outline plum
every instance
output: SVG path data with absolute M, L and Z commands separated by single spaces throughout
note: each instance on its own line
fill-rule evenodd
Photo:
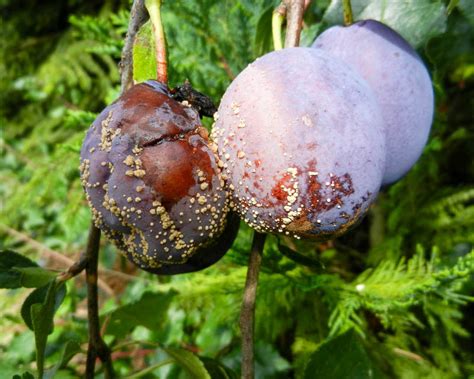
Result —
M 134 263 L 143 269 L 158 274 L 171 274 L 194 271 L 206 267 L 220 259 L 232 243 L 236 233 L 235 216 L 229 213 L 228 199 L 218 159 L 216 155 L 217 147 L 208 138 L 207 130 L 202 126 L 197 111 L 171 98 L 167 87 L 157 81 L 149 81 L 134 86 L 101 112 L 88 131 L 81 150 L 81 180 L 91 207 L 95 224 Z
M 225 92 L 218 110 L 212 136 L 218 147 L 218 155 L 224 163 L 224 173 L 231 196 L 231 205 L 250 226 L 260 232 L 281 233 L 298 238 L 325 238 L 339 235 L 360 220 L 377 194 L 380 187 L 385 163 L 385 140 L 379 107 L 369 86 L 356 72 L 343 62 L 318 49 L 296 47 L 269 53 L 258 59 L 241 72 Z
M 344 61 L 360 73 L 372 88 L 380 105 L 385 125 L 387 156 L 383 184 L 389 184 L 398 180 L 407 173 L 419 158 L 428 139 L 433 117 L 434 99 L 432 86 L 429 74 L 422 60 L 413 48 L 396 32 L 389 27 L 377 21 L 371 20 L 364 20 L 345 27 L 339 26 L 331 27 L 320 35 L 314 42 L 312 46 L 325 51 Z

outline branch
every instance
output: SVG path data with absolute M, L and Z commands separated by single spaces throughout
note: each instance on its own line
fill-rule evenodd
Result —
M 121 75 L 121 92 L 123 93 L 133 85 L 133 44 L 137 33 L 140 28 L 146 21 L 149 18 L 144 5 L 144 0 L 135 0 L 133 3 L 130 14 L 130 18 L 128 28 L 122 53 L 120 65 L 119 64 Z
M 98 289 L 97 285 L 98 275 L 98 257 L 101 232 L 92 222 L 89 232 L 89 236 L 85 255 L 86 263 L 87 298 L 88 310 L 89 341 L 87 355 L 85 378 L 95 378 L 95 364 L 98 356 L 104 365 L 105 378 L 115 378 L 110 351 L 100 335 L 100 327 L 98 303 Z
M 266 234 L 262 234 L 255 231 L 253 238 L 252 246 L 249 259 L 248 268 L 241 309 L 240 318 L 240 325 L 242 340 L 242 367 L 241 371 L 243 379 L 254 379 L 254 335 L 255 313 L 256 293 L 257 289 L 259 272 L 262 258 L 263 249 L 266 237 Z
M 299 46 L 301 30 L 302 28 L 303 16 L 305 5 L 305 0 L 286 0 L 287 16 L 287 26 L 285 42 L 285 48 L 294 47 Z

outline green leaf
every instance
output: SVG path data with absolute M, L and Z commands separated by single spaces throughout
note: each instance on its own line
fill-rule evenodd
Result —
M 10 250 L 0 251 L 0 288 L 8 288 L 10 289 L 22 287 L 22 273 L 15 269 L 21 268 L 32 267 L 38 267 L 38 265 L 30 259 Z
M 32 330 L 34 330 L 33 323 L 31 316 L 31 307 L 35 304 L 43 304 L 47 297 L 51 284 L 38 288 L 31 292 L 24 302 L 21 309 L 21 315 L 26 325 Z M 65 297 L 66 291 L 65 287 L 61 286 L 57 291 L 55 307 L 55 310 L 57 310 Z M 53 283 L 54 281 L 50 282 Z
M 20 283 L 22 287 L 31 288 L 35 288 L 43 286 L 56 277 L 57 274 L 55 272 L 38 267 L 22 267 L 18 268 L 16 267 L 12 270 L 19 272 L 21 276 L 20 277 Z
M 142 82 L 147 80 L 156 78 L 157 67 L 156 64 L 156 56 L 155 45 L 150 20 L 141 27 L 136 36 L 133 47 L 133 79 L 138 82 Z
M 305 369 L 304 379 L 322 378 L 327 379 L 356 379 L 379 378 L 384 378 L 376 366 L 374 366 L 359 337 L 353 329 L 322 344 L 311 356 Z
M 212 379 L 238 379 L 238 375 L 232 370 L 222 364 L 218 361 L 207 357 L 199 357 L 209 374 Z
M 384 23 L 392 28 L 402 35 L 410 44 L 416 48 L 422 46 L 432 38 L 444 32 L 446 28 L 447 13 L 444 3 L 440 0 L 435 1 L 425 0 L 390 1 L 384 0 L 376 1 L 366 0 L 352 0 L 353 15 L 355 20 L 373 19 Z M 332 0 L 325 14 L 323 20 L 331 24 L 342 24 L 342 0 Z
M 191 352 L 187 350 L 174 348 L 164 348 L 164 351 L 174 359 L 178 365 L 182 367 L 192 379 L 212 379 L 204 364 L 196 355 Z
M 121 338 L 123 337 L 137 326 L 143 326 L 151 330 L 159 330 L 166 320 L 166 314 L 170 303 L 176 292 L 170 292 L 166 293 L 161 293 L 145 292 L 138 301 L 120 307 L 113 311 L 109 314 L 110 320 L 106 333 Z
M 273 5 L 270 5 L 262 12 L 257 23 L 254 45 L 254 52 L 256 56 L 260 56 L 264 54 L 273 50 L 272 27 L 272 21 L 273 9 L 274 9 Z
M 81 351 L 80 345 L 74 341 L 67 341 L 63 349 L 61 357 L 57 364 L 50 368 L 44 371 L 44 379 L 52 379 L 60 368 L 63 368 L 72 358 L 76 354 Z
M 55 312 L 63 300 L 66 292 L 64 283 L 56 283 L 55 281 L 51 281 L 49 285 L 47 286 L 46 295 L 43 302 L 32 304 L 30 309 L 32 326 L 35 335 L 36 355 L 36 360 L 39 379 L 43 379 L 44 361 L 45 349 L 48 335 L 52 333 L 54 326 L 53 320 Z

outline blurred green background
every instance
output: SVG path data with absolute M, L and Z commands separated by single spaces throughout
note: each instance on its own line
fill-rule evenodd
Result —
M 257 302 L 257 378 L 353 378 L 369 369 L 381 376 L 400 378 L 466 378 L 474 371 L 472 334 L 474 330 L 472 297 L 474 261 L 474 3 L 470 0 L 352 0 L 355 19 L 374 18 L 392 26 L 415 46 L 431 71 L 436 97 L 436 114 L 429 142 L 419 162 L 402 181 L 382 191 L 378 200 L 360 226 L 341 238 L 323 243 L 267 240 Z M 2 19 L 0 78 L 1 143 L 0 176 L 0 248 L 18 251 L 50 269 L 63 270 L 77 259 L 86 242 L 90 214 L 79 180 L 79 150 L 86 130 L 97 114 L 120 93 L 118 66 L 131 4 L 127 1 L 69 0 L 0 0 Z M 172 277 L 158 277 L 138 271 L 126 263 L 108 242 L 102 239 L 100 301 L 106 341 L 114 348 L 114 366 L 122 377 L 167 360 L 166 346 L 193 353 L 214 379 L 225 367 L 239 374 L 240 350 L 238 316 L 252 232 L 243 225 L 233 248 L 219 263 L 202 272 Z M 232 78 L 257 57 L 271 50 L 271 12 L 278 2 L 267 0 L 165 1 L 163 8 L 164 26 L 168 42 L 170 86 L 190 80 L 193 86 L 218 102 Z M 20 318 L 21 305 L 30 290 L 0 290 L 0 376 L 6 378 L 26 371 L 35 372 L 34 336 Z M 68 293 L 55 318 L 55 329 L 46 349 L 47 366 L 57 363 L 66 341 L 77 341 L 83 349 L 55 377 L 79 377 L 84 370 L 87 330 L 84 282 L 79 277 L 67 284 Z M 315 0 L 306 13 L 301 45 L 309 45 L 319 33 L 331 25 L 342 23 L 341 0 Z M 182 365 L 171 362 L 142 376 L 146 378 L 176 378 L 190 376 Z M 299 265 L 285 255 L 285 245 L 325 267 Z M 325 370 L 321 362 L 342 368 L 338 376 Z M 359 348 L 342 353 L 344 344 Z

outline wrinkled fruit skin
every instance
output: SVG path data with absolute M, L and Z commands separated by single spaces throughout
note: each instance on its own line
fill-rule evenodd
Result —
M 207 130 L 202 127 L 196 111 L 170 98 L 166 87 L 154 80 L 134 86 L 100 114 L 88 131 L 81 150 L 81 179 L 92 210 L 95 223 L 118 248 L 134 263 L 142 269 L 158 274 L 173 274 L 195 271 L 206 267 L 219 260 L 232 243 L 236 233 L 235 217 L 228 212 L 228 202 L 220 169 L 215 154 L 216 146 L 208 140 Z M 223 233 L 227 224 L 229 230 Z
M 400 179 L 417 162 L 428 139 L 433 117 L 434 99 L 432 86 L 429 74 L 423 62 L 414 49 L 396 32 L 382 23 L 373 20 L 359 21 L 347 27 L 337 26 L 331 27 L 319 36 L 313 43 L 313 47 L 327 52 L 342 60 L 356 70 L 371 86 L 380 104 L 386 130 L 387 156 L 383 184 L 390 184 Z
M 213 139 L 219 145 L 218 154 L 224 162 L 224 171 L 232 198 L 231 205 L 250 226 L 261 232 L 282 233 L 298 238 L 321 238 L 337 236 L 359 221 L 377 195 L 381 183 L 385 161 L 385 140 L 380 112 L 372 91 L 361 77 L 347 65 L 324 52 L 309 48 L 290 48 L 270 53 L 258 59 L 241 72 L 227 90 L 221 102 L 213 132 Z

